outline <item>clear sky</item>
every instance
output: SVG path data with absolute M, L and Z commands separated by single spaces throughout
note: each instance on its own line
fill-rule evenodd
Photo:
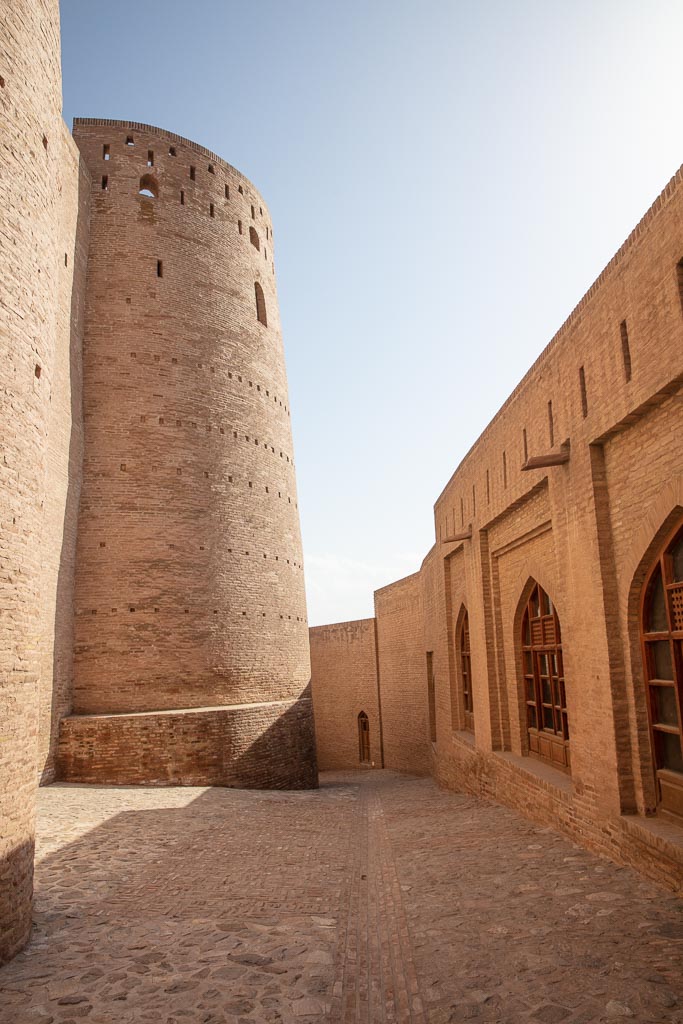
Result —
M 372 615 L 372 590 L 416 570 L 433 541 L 433 503 L 466 451 L 683 160 L 681 87 L 683 4 L 680 0 L 246 0 L 114 0 L 61 0 L 65 116 L 111 117 L 152 123 L 205 145 L 246 173 L 267 199 L 275 228 L 277 277 L 286 351 L 311 625 Z

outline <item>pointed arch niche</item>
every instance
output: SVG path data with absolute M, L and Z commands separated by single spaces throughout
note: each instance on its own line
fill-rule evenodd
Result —
M 640 635 L 643 671 L 646 694 L 657 805 L 660 810 L 675 816 L 678 821 L 683 821 L 683 514 L 679 514 L 672 529 L 667 533 L 653 559 L 642 589 L 640 605 Z
M 526 711 L 526 728 L 529 754 L 569 773 L 570 766 L 569 727 L 565 688 L 560 621 L 550 596 L 539 584 L 532 580 L 531 589 L 525 588 L 521 626 L 523 694 Z
M 474 717 L 471 656 L 469 626 L 469 618 L 467 609 L 463 603 L 458 614 L 455 631 L 457 693 L 452 696 L 453 706 L 458 708 L 458 716 L 463 729 L 474 733 Z
M 362 710 L 358 716 L 358 721 L 359 762 L 362 764 L 371 764 L 369 721 L 367 714 Z

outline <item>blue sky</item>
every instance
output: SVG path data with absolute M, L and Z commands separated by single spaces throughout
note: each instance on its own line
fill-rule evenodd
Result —
M 269 203 L 277 240 L 276 265 L 287 362 L 311 625 L 372 615 L 372 590 L 415 570 L 433 542 L 433 503 L 463 455 L 683 160 L 680 82 L 683 5 L 679 0 L 304 0 L 102 2 L 61 0 L 65 116 L 111 117 L 153 123 L 214 149 L 251 178 Z

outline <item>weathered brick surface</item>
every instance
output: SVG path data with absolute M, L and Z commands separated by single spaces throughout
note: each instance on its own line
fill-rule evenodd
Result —
M 63 720 L 59 749 L 59 774 L 63 780 L 102 784 L 201 785 L 237 786 L 247 788 L 308 788 L 316 786 L 315 745 L 310 696 L 295 702 L 279 702 L 228 707 L 112 715 L 72 716 Z
M 641 585 L 663 538 L 683 517 L 683 464 L 681 398 L 683 378 L 683 298 L 676 268 L 683 255 L 683 171 L 679 171 L 457 468 L 434 507 L 436 543 L 416 575 L 376 592 L 380 693 L 386 766 L 417 770 L 427 764 L 442 784 L 493 797 L 523 811 L 535 820 L 560 828 L 589 847 L 635 866 L 675 889 L 683 889 L 683 826 L 653 816 L 656 801 L 639 636 Z M 570 733 L 571 774 L 528 758 L 521 662 L 521 625 L 524 603 L 535 580 L 550 594 L 561 623 Z M 457 628 L 465 608 L 469 614 L 475 732 L 465 732 Z M 567 441 L 570 460 L 552 467 L 523 471 L 526 458 L 559 452 Z M 436 744 L 430 743 L 426 659 L 429 651 L 435 680 Z M 624 360 L 621 322 L 626 321 L 631 367 Z M 343 715 L 345 688 L 339 687 L 337 715 Z M 324 714 L 316 727 L 325 730 Z
M 57 320 L 60 270 L 58 245 L 63 146 L 62 137 L 58 7 L 56 0 L 9 0 L 0 7 L 0 345 L 0 391 L 2 395 L 0 482 L 0 773 L 0 961 L 12 955 L 28 937 L 31 907 L 38 695 L 43 650 L 50 640 L 44 638 L 42 524 L 45 495 L 50 483 L 47 454 L 51 425 L 60 413 L 50 409 L 53 395 L 59 406 Z
M 76 558 L 73 715 L 109 715 L 299 700 L 310 680 L 302 558 L 286 379 L 275 286 L 271 220 L 261 197 L 240 173 L 204 148 L 156 128 L 135 123 L 78 119 L 73 133 L 92 177 L 90 238 L 83 355 L 84 463 Z M 111 716 L 97 736 L 112 749 L 97 751 L 89 741 L 93 726 L 75 723 L 66 730 L 60 755 L 71 777 L 102 778 L 102 764 L 113 764 L 126 739 L 113 736 L 125 719 Z M 148 746 L 164 729 L 149 728 L 142 749 L 131 748 L 136 781 L 156 781 Z M 290 766 L 292 779 L 313 778 L 311 761 Z M 268 325 L 257 319 L 255 284 L 263 289 Z M 220 746 L 212 755 L 217 762 L 225 757 L 219 730 L 207 730 Z M 202 782 L 183 755 L 183 775 Z M 86 751 L 92 750 L 93 766 L 86 767 Z
M 382 748 L 378 697 L 377 654 L 374 618 L 310 628 L 312 693 L 316 715 L 316 740 L 319 769 L 350 769 L 360 767 L 360 752 L 358 717 L 363 711 L 368 717 L 371 761 L 374 767 L 382 767 Z
M 376 592 L 375 604 L 384 750 L 384 763 L 387 768 L 424 774 L 429 769 L 428 737 L 426 652 L 424 647 L 423 598 L 420 574 L 414 574 Z

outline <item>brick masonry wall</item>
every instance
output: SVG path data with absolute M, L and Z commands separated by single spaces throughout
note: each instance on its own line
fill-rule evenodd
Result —
M 93 180 L 83 360 L 85 450 L 76 561 L 73 713 L 84 715 L 222 706 L 300 699 L 310 679 L 302 558 L 287 388 L 274 273 L 272 221 L 261 196 L 239 172 L 212 153 L 171 133 L 136 123 L 76 119 L 73 133 Z M 263 291 L 268 325 L 257 319 L 255 284 Z
M 310 696 L 294 702 L 257 703 L 237 707 L 111 715 L 73 716 L 64 720 L 60 736 L 60 767 L 63 780 L 110 785 L 209 785 L 274 789 L 299 789 L 317 787 L 314 732 Z
M 427 703 L 427 671 L 424 635 L 422 582 L 419 574 L 414 574 L 375 592 L 375 604 L 385 767 L 424 775 L 429 769 L 429 729 Z
M 4 406 L 0 429 L 3 456 L 0 466 L 0 631 L 0 726 L 0 963 L 24 944 L 29 934 L 32 890 L 38 688 L 41 665 L 41 539 L 50 397 L 53 386 L 56 327 L 58 195 L 54 185 L 59 176 L 61 117 L 61 85 L 57 0 L 7 0 L 0 10 L 0 257 L 0 385 Z
M 73 597 L 78 506 L 81 486 L 83 451 L 82 413 L 82 350 L 89 223 L 90 177 L 68 129 L 62 124 L 58 189 L 60 198 L 57 249 L 58 268 L 56 341 L 53 379 L 50 399 L 47 444 L 47 471 L 41 544 L 42 567 L 41 580 L 43 626 L 42 631 L 39 710 L 38 772 L 43 783 L 54 781 L 56 769 L 56 748 L 60 720 L 70 712 L 73 677 Z
M 323 770 L 338 769 L 353 769 L 360 767 L 359 716 L 363 711 L 368 716 L 371 764 L 382 768 L 381 728 L 378 698 L 377 655 L 374 618 L 339 623 L 310 629 L 312 691 L 315 710 L 315 729 L 319 768 Z
M 683 173 L 679 171 L 460 464 L 434 506 L 436 543 L 416 575 L 376 593 L 379 671 L 386 764 L 407 770 L 426 763 L 441 783 L 503 801 L 544 824 L 554 825 L 592 849 L 640 869 L 677 891 L 683 887 L 683 827 L 654 815 L 656 800 L 639 639 L 639 612 L 642 583 L 664 536 L 683 518 L 683 466 L 681 396 L 683 377 L 683 297 L 676 267 L 683 256 Z M 528 756 L 521 665 L 521 625 L 524 603 L 535 580 L 550 594 L 560 617 L 570 730 L 571 772 L 566 774 Z M 457 624 L 466 608 L 469 616 L 474 706 L 474 732 L 465 731 Z M 436 744 L 428 740 L 426 653 L 430 651 L 435 685 Z M 567 444 L 570 460 L 554 467 L 522 470 L 527 458 L 559 452 Z

